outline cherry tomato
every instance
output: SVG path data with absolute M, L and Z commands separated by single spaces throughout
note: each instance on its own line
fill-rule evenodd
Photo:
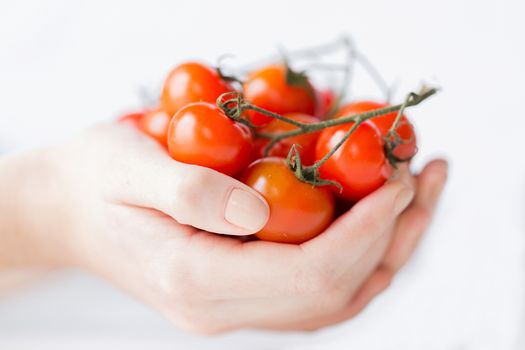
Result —
M 318 101 L 318 106 L 316 115 L 322 118 L 326 116 L 331 109 L 336 100 L 337 97 L 334 91 L 327 89 L 328 90 L 323 90 L 317 91 Z
M 117 120 L 120 123 L 124 123 L 132 125 L 138 129 L 140 125 L 140 121 L 143 116 L 147 111 L 143 111 L 141 112 L 136 112 L 125 114 L 119 117 Z
M 298 180 L 286 164 L 285 159 L 277 157 L 266 157 L 258 160 L 249 165 L 240 178 L 243 182 L 258 191 L 268 202 L 270 209 L 270 217 L 264 228 L 256 234 L 262 240 L 285 243 L 302 243 L 320 234 L 332 221 L 334 214 L 334 199 L 330 190 L 326 187 L 316 187 Z
M 185 106 L 178 111 L 172 119 L 168 128 L 168 147 L 171 157 L 177 161 L 209 167 L 228 175 L 235 175 L 250 162 L 252 155 L 252 138 L 251 131 L 244 125 L 235 122 L 226 116 L 215 104 L 204 102 L 197 102 Z
M 175 67 L 169 74 L 165 81 L 161 96 L 161 105 L 171 116 L 184 106 L 190 103 L 197 102 L 206 102 L 215 103 L 217 98 L 222 94 L 234 90 L 229 84 L 222 79 L 216 70 L 198 62 L 188 62 Z
M 343 189 L 340 195 L 349 201 L 356 202 L 381 186 L 392 173 L 392 168 L 386 159 L 384 151 L 384 141 L 378 128 L 371 123 L 363 122 L 350 137 L 319 169 L 322 178 L 334 180 L 340 183 Z M 343 125 L 327 128 L 322 131 L 317 143 L 316 152 L 317 160 L 322 159 L 343 137 L 354 123 L 349 123 Z
M 166 111 L 161 108 L 157 108 L 146 112 L 140 120 L 139 129 L 149 136 L 156 140 L 165 147 L 167 147 L 167 137 L 168 125 L 171 117 Z
M 284 64 L 274 64 L 261 69 L 250 74 L 244 85 L 244 96 L 246 100 L 255 105 L 281 115 L 294 112 L 312 115 L 316 112 L 317 103 L 314 89 L 307 78 L 296 73 L 287 74 L 288 70 Z M 264 125 L 270 122 L 272 118 L 260 113 L 250 111 L 248 114 L 252 123 L 258 126 Z
M 283 139 L 275 144 L 272 148 L 269 153 L 270 156 L 277 156 L 286 158 L 293 144 L 299 145 L 298 150 L 304 165 L 311 165 L 315 160 L 315 145 L 320 132 L 313 132 Z M 297 127 L 291 124 L 276 119 L 258 130 L 261 132 L 277 134 L 297 129 Z M 284 116 L 293 120 L 309 124 L 319 122 L 317 118 L 308 115 L 296 113 L 291 113 L 289 114 L 285 114 Z M 268 145 L 269 140 L 265 138 L 257 138 L 254 144 L 256 157 L 263 158 L 264 148 Z
M 413 126 L 404 114 L 396 130 L 402 141 L 393 151 L 394 156 L 402 160 L 405 159 L 409 159 L 414 156 L 417 151 L 416 138 Z M 388 104 L 369 101 L 361 101 L 348 104 L 342 107 L 338 112 L 337 117 L 347 116 L 366 112 L 377 109 L 383 108 L 388 106 Z M 397 117 L 397 112 L 393 112 L 382 116 L 375 117 L 369 120 L 379 128 L 384 138 Z

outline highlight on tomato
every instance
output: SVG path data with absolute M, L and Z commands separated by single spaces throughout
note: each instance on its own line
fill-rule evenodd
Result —
M 249 165 L 247 169 L 241 175 L 240 180 L 260 193 L 267 200 L 270 210 L 270 217 L 264 228 L 255 235 L 262 240 L 284 243 L 293 243 L 298 244 L 307 241 L 323 232 L 333 219 L 335 206 L 333 195 L 327 187 L 316 187 L 300 181 L 288 167 L 284 158 L 276 157 L 268 157 L 257 160 Z
M 400 138 L 401 143 L 394 148 L 393 155 L 400 160 L 407 160 L 413 157 L 417 151 L 416 136 L 413 126 L 405 115 L 403 115 L 396 129 L 395 129 Z M 369 101 L 360 101 L 350 103 L 342 107 L 338 112 L 336 116 L 337 117 L 349 116 L 387 107 L 389 106 L 388 104 Z M 397 116 L 398 112 L 393 112 L 381 116 L 375 117 L 369 120 L 379 128 L 383 137 L 386 137 Z
M 177 112 L 170 121 L 168 129 L 168 150 L 171 157 L 178 161 L 207 167 L 231 176 L 238 173 L 247 166 L 252 157 L 252 133 L 245 125 L 235 122 L 225 115 L 221 109 L 214 104 L 205 102 L 197 102 L 186 105 Z
M 352 202 L 356 202 L 377 189 L 391 176 L 393 169 L 386 158 L 384 148 L 384 140 L 378 127 L 367 121 L 360 125 L 346 141 L 319 169 L 322 178 L 337 181 L 342 187 L 342 192 L 333 187 L 341 197 Z M 341 140 L 350 129 L 354 123 L 350 123 L 332 127 L 323 130 L 319 137 L 316 148 L 316 159 L 321 160 Z
M 277 156 L 286 158 L 295 143 L 298 147 L 298 151 L 301 157 L 303 164 L 308 165 L 312 165 L 315 160 L 315 150 L 316 142 L 319 136 L 320 132 L 312 132 L 286 138 L 276 143 L 270 150 L 268 154 L 270 156 Z M 296 130 L 298 127 L 292 124 L 276 119 L 258 130 L 262 133 L 276 134 L 294 130 Z M 307 124 L 319 122 L 319 119 L 309 115 L 298 113 L 292 113 L 288 114 L 285 114 L 284 117 Z M 255 156 L 259 158 L 264 157 L 264 150 L 269 143 L 269 139 L 265 138 L 256 138 L 254 142 L 255 152 Z
M 223 80 L 217 70 L 198 62 L 191 61 L 179 65 L 172 70 L 167 77 L 164 83 L 160 99 L 161 106 L 172 116 L 181 108 L 189 103 L 198 102 L 206 102 L 215 103 L 216 99 L 222 94 L 234 90 L 227 82 Z
M 314 115 L 317 108 L 317 99 L 315 91 L 307 76 L 302 73 L 292 71 L 286 64 L 273 64 L 251 73 L 244 84 L 244 98 L 249 102 L 257 106 L 278 114 L 299 113 Z M 254 125 L 261 126 L 270 122 L 272 118 L 266 115 L 250 110 L 247 114 Z

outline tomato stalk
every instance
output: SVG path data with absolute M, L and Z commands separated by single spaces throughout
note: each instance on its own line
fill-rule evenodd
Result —
M 347 56 L 344 68 L 344 74 L 342 84 L 337 96 L 329 111 L 323 116 L 323 119 L 332 119 L 337 112 L 343 100 L 345 99 L 350 82 L 354 72 L 355 63 L 357 55 L 357 51 L 352 41 L 347 37 L 343 37 L 343 43 L 346 48 L 346 52 Z
M 330 54 L 339 50 L 344 46 L 349 39 L 348 36 L 344 35 L 331 41 L 313 46 L 290 51 L 287 52 L 286 56 L 291 59 L 297 60 L 298 59 L 316 59 L 321 56 Z M 279 61 L 282 57 L 282 49 L 278 55 L 271 55 L 263 59 L 253 62 L 245 64 L 239 68 L 241 73 L 246 73 L 254 70 L 258 67 L 265 65 L 272 62 Z
M 314 46 L 295 50 L 289 53 L 290 57 L 295 59 L 302 58 L 316 58 L 322 55 L 326 55 L 338 50 L 342 47 L 347 47 L 351 41 L 348 35 L 343 35 L 338 38 L 330 42 L 321 44 Z
M 360 118 L 356 118 L 354 123 L 351 128 L 350 128 L 339 142 L 327 153 L 323 156 L 323 158 L 317 161 L 312 165 L 312 169 L 317 170 L 336 152 L 346 141 L 365 120 L 369 119 L 370 118 L 358 117 Z
M 396 118 L 386 137 L 385 144 L 388 159 L 393 165 L 400 160 L 394 157 L 392 153 L 394 149 L 401 141 L 395 129 L 399 126 L 404 110 L 408 107 L 416 106 L 436 93 L 439 89 L 423 87 L 419 93 L 409 93 L 403 103 L 349 116 L 345 116 L 335 119 L 330 119 L 310 124 L 303 123 L 283 116 L 256 106 L 243 100 L 240 94 L 236 92 L 229 92 L 221 95 L 217 100 L 217 104 L 225 114 L 234 120 L 243 123 L 255 130 L 258 129 L 242 116 L 244 111 L 252 110 L 293 125 L 298 129 L 280 133 L 272 133 L 256 132 L 256 137 L 268 138 L 270 141 L 264 151 L 265 156 L 276 143 L 286 138 L 314 132 L 331 127 L 350 123 L 354 123 L 341 140 L 321 159 L 310 166 L 303 167 L 297 149 L 294 145 L 288 154 L 288 163 L 291 169 L 301 181 L 317 186 L 322 185 L 340 185 L 331 180 L 321 179 L 319 175 L 319 169 L 345 142 L 360 125 L 365 121 L 375 117 L 398 111 Z
M 236 83 L 240 85 L 241 87 L 244 82 L 239 78 L 233 75 L 229 75 L 225 73 L 224 72 L 222 67 L 220 66 L 216 66 L 215 69 L 222 80 L 223 80 L 230 83 Z
M 315 62 L 307 66 L 306 70 L 320 69 L 325 70 L 333 70 L 342 71 L 344 74 L 339 91 L 330 109 L 326 114 L 321 116 L 322 119 L 330 119 L 334 117 L 338 110 L 342 101 L 345 99 L 352 75 L 353 75 L 355 63 L 358 56 L 357 50 L 354 44 L 350 38 L 344 35 L 337 43 L 337 48 L 343 47 L 345 49 L 346 55 L 345 63 L 343 65 L 320 63 L 322 62 Z M 308 86 L 308 79 L 304 72 L 297 73 L 292 70 L 289 64 L 289 55 L 287 54 L 281 48 L 281 54 L 284 64 L 287 68 L 287 84 L 294 85 L 292 80 L 288 79 L 288 77 L 299 77 L 299 81 L 302 81 L 305 86 Z M 306 49 L 304 53 L 308 52 Z
M 301 157 L 296 145 L 294 144 L 291 148 L 286 161 L 289 168 L 293 171 L 295 175 L 300 181 L 311 184 L 314 186 L 329 186 L 327 185 L 336 186 L 342 192 L 342 185 L 336 181 L 320 178 L 319 171 L 318 167 L 311 166 L 303 167 Z
M 269 116 L 283 121 L 299 127 L 297 129 L 277 134 L 260 132 L 256 133 L 257 137 L 267 138 L 271 140 L 267 147 L 268 151 L 278 142 L 285 138 L 318 131 L 329 127 L 360 121 L 359 123 L 372 118 L 401 110 L 413 106 L 417 105 L 436 93 L 438 90 L 435 88 L 423 88 L 418 94 L 414 93 L 410 93 L 404 103 L 390 106 L 354 115 L 321 121 L 317 123 L 307 124 L 284 117 L 272 112 L 263 109 L 246 102 L 241 102 L 241 109 L 246 110 L 252 109 Z M 397 124 L 400 123 L 398 119 Z
M 310 64 L 307 68 L 311 69 L 334 70 L 343 71 L 344 73 L 343 81 L 339 92 L 331 108 L 323 118 L 328 119 L 332 118 L 336 113 L 341 103 L 346 96 L 348 87 L 355 68 L 355 64 L 358 62 L 375 83 L 383 95 L 386 102 L 390 102 L 393 93 L 392 89 L 386 82 L 375 66 L 370 61 L 363 53 L 359 52 L 350 38 L 345 36 L 340 39 L 340 44 L 346 49 L 346 59 L 344 65 L 330 64 L 326 64 L 317 62 Z
M 315 62 L 306 66 L 306 70 L 313 70 L 317 69 L 324 70 L 334 70 L 343 72 L 344 75 L 342 81 L 341 86 L 333 103 L 326 115 L 320 116 L 324 119 L 332 119 L 348 93 L 348 89 L 354 73 L 356 63 L 361 65 L 377 86 L 383 95 L 386 102 L 390 101 L 393 89 L 389 86 L 376 68 L 364 54 L 357 49 L 352 39 L 349 36 L 345 35 L 331 42 L 307 48 L 286 52 L 281 47 L 279 57 L 267 61 L 275 61 L 281 59 L 288 68 L 290 59 L 317 59 L 324 55 L 330 54 L 343 48 L 346 53 L 346 58 L 344 64 L 328 64 L 320 62 Z M 242 88 L 243 80 L 235 76 L 224 74 L 221 62 L 227 57 L 231 57 L 231 55 L 225 55 L 220 57 L 216 68 L 220 76 L 226 81 L 238 83 Z M 254 70 L 253 69 L 241 69 L 241 72 Z M 250 66 L 257 66 L 262 64 L 251 64 Z M 289 72 L 293 72 L 290 68 Z M 293 74 L 290 76 L 298 76 Z
M 314 62 L 304 67 L 305 71 L 316 70 L 337 71 L 344 71 L 348 68 L 346 64 L 335 64 L 318 62 Z
M 363 122 L 367 120 L 383 114 L 372 115 L 375 113 L 382 110 L 381 109 L 366 113 L 358 114 L 352 117 L 344 117 L 341 119 L 353 119 L 354 123 L 337 144 L 319 160 L 312 165 L 307 167 L 302 167 L 299 154 L 296 149 L 291 149 L 287 160 L 290 168 L 300 180 L 317 186 L 328 185 L 335 185 L 342 192 L 342 186 L 335 181 L 320 178 L 319 169 L 349 138 Z M 385 137 L 385 156 L 395 169 L 397 167 L 397 163 L 404 160 L 397 158 L 393 153 L 396 147 L 402 142 L 396 130 L 399 124 L 406 107 L 417 105 L 438 91 L 436 89 L 423 87 L 419 94 L 413 93 L 409 93 L 402 104 L 393 107 L 398 107 L 398 113 L 394 122 Z M 295 156 L 295 163 L 292 162 L 292 152 Z M 299 158 L 299 163 L 296 162 Z
M 344 99 L 351 77 L 353 74 L 355 63 L 359 63 L 375 83 L 383 95 L 386 102 L 390 102 L 393 93 L 392 89 L 387 83 L 378 70 L 365 55 L 358 50 L 349 36 L 343 36 L 333 43 L 326 44 L 321 46 L 294 52 L 288 55 L 297 57 L 301 55 L 317 57 L 321 54 L 326 54 L 342 47 L 346 49 L 346 60 L 344 65 L 328 65 L 320 63 L 314 63 L 310 65 L 310 68 L 328 70 L 340 70 L 345 72 L 341 89 L 335 102 L 332 108 L 324 119 L 328 119 L 334 115 L 337 110 L 339 104 Z
M 229 54 L 223 54 L 217 59 L 217 63 L 215 67 L 214 67 L 221 79 L 227 82 L 232 83 L 236 83 L 242 88 L 244 81 L 242 80 L 238 77 L 231 74 L 227 74 L 224 72 L 223 63 L 226 59 L 234 57 L 233 55 Z
M 315 57 L 321 54 L 326 54 L 342 47 L 346 48 L 347 56 L 346 62 L 344 66 L 330 65 L 325 65 L 318 63 L 311 64 L 313 68 L 320 69 L 345 70 L 345 76 L 343 79 L 343 85 L 336 101 L 341 102 L 345 95 L 350 79 L 353 74 L 355 63 L 359 63 L 375 83 L 383 95 L 386 102 L 390 102 L 393 93 L 392 89 L 387 83 L 378 70 L 365 55 L 358 50 L 351 39 L 347 36 L 342 36 L 341 38 L 333 43 L 326 44 L 321 46 L 294 52 L 288 56 L 306 56 Z M 338 105 L 334 102 L 334 112 L 330 111 L 326 119 L 330 118 L 337 109 Z
M 361 64 L 361 65 L 372 79 L 381 91 L 384 97 L 386 102 L 390 102 L 393 93 L 392 89 L 386 82 L 382 76 L 376 68 L 370 61 L 366 56 L 358 51 L 355 51 L 355 60 Z
M 243 100 L 240 94 L 236 92 L 228 92 L 219 96 L 217 100 L 217 104 L 223 111 L 228 116 L 236 121 L 242 122 L 249 125 L 245 119 L 241 117 L 242 112 L 252 110 L 293 125 L 298 127 L 298 129 L 276 134 L 272 133 L 257 132 L 255 136 L 270 139 L 273 144 L 285 138 L 318 131 L 329 127 L 336 126 L 358 121 L 362 122 L 369 119 L 405 109 L 405 108 L 417 105 L 436 93 L 438 89 L 425 87 L 418 93 L 410 93 L 407 97 L 404 103 L 390 106 L 366 112 L 318 122 L 309 124 L 294 120 L 270 111 L 261 108 Z M 395 125 L 399 123 L 401 112 L 396 119 Z M 396 125 L 392 130 L 395 131 Z M 258 128 L 253 126 L 252 128 Z

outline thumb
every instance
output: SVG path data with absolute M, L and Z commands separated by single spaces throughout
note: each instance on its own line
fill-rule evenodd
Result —
M 236 235 L 247 235 L 255 233 L 264 227 L 269 217 L 269 207 L 263 197 L 257 192 L 248 186 L 233 178 L 208 168 L 178 162 L 164 154 L 133 162 L 134 164 L 125 168 L 124 174 L 121 174 L 117 192 L 120 201 L 133 205 L 156 209 L 170 216 L 182 224 L 190 225 L 200 229 L 216 233 Z

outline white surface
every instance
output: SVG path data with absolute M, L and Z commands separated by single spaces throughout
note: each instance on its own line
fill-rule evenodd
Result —
M 114 349 L 123 344 L 132 349 L 168 348 L 286 349 L 524 349 L 525 322 L 525 160 L 523 154 L 525 82 L 525 26 L 522 18 L 525 8 L 522 1 L 326 1 L 297 2 L 271 1 L 193 1 L 183 2 L 133 2 L 3 1 L 0 5 L 0 139 L 4 148 L 21 149 L 54 141 L 97 121 L 112 118 L 120 111 L 140 105 L 135 91 L 142 85 L 155 86 L 174 63 L 190 57 L 212 60 L 224 52 L 232 52 L 246 61 L 269 54 L 278 42 L 295 48 L 328 40 L 345 31 L 352 34 L 360 47 L 373 60 L 389 80 L 400 79 L 400 93 L 413 89 L 421 79 L 438 82 L 445 91 L 411 113 L 419 131 L 421 151 L 415 164 L 420 165 L 433 154 L 445 154 L 452 162 L 450 182 L 433 226 L 410 265 L 398 277 L 392 287 L 355 320 L 321 332 L 306 335 L 240 332 L 209 340 L 179 333 L 157 314 L 100 281 L 74 271 L 57 276 L 20 295 L 0 301 L 0 349 L 31 349 L 86 348 Z M 368 96 L 372 91 L 368 85 L 356 86 L 354 91 Z

